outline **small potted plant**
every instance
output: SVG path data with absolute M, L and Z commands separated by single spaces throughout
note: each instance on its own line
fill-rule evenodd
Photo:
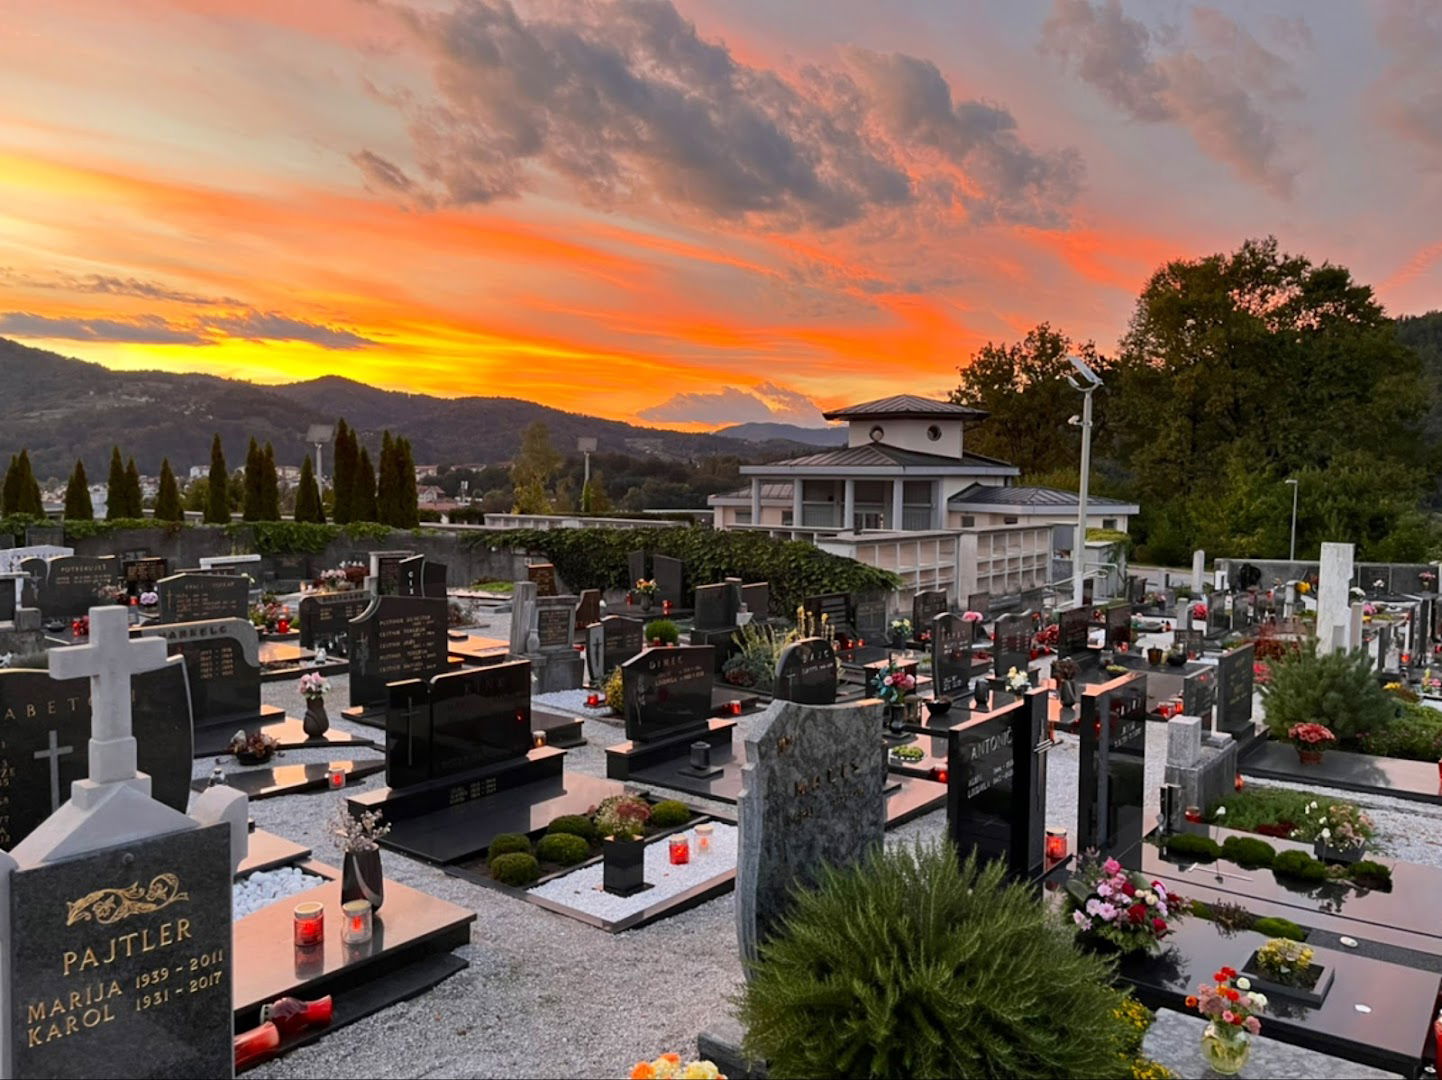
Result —
M 1336 737 L 1330 729 L 1318 722 L 1294 724 L 1288 731 L 1288 738 L 1296 748 L 1300 762 L 1304 764 L 1319 764 L 1323 759 L 1324 752 L 1337 742 Z
M 1261 1025 L 1257 1015 L 1268 1005 L 1266 995 L 1252 989 L 1250 980 L 1242 976 L 1233 968 L 1223 967 L 1213 975 L 1213 984 L 1201 984 L 1197 994 L 1185 999 L 1188 1007 L 1197 1009 L 1208 1021 L 1202 1040 L 1203 1055 L 1212 1071 L 1225 1076 L 1235 1075 L 1241 1071 L 1249 1057 L 1252 1038 L 1259 1033 Z
M 328 731 L 329 721 L 324 700 L 332 687 L 329 682 L 320 672 L 308 672 L 300 676 L 299 689 L 306 702 L 306 710 L 303 720 L 303 729 L 308 737 L 316 738 Z
M 233 737 L 228 746 L 229 752 L 233 754 L 242 765 L 261 765 L 274 757 L 279 745 L 278 740 L 259 730 L 249 733 L 239 729 Z
M 107 584 L 97 587 L 96 592 L 97 601 L 101 604 L 110 604 L 129 605 L 128 593 L 125 587 L 117 584 Z
M 894 747 L 890 751 L 890 756 L 899 764 L 915 764 L 924 759 L 925 753 L 920 747 L 911 744 Z
M 606 798 L 593 813 L 594 822 L 603 840 L 603 889 L 615 895 L 630 896 L 649 887 L 644 878 L 645 831 L 651 812 L 649 804 L 642 798 L 632 795 L 619 795 Z
M 1274 938 L 1255 951 L 1244 966 L 1244 975 L 1255 989 L 1300 1001 L 1314 1008 L 1321 1006 L 1334 979 L 1334 972 L 1330 967 L 1313 963 L 1314 950 L 1295 940 Z
M 1168 666 L 1175 667 L 1181 667 L 1185 665 L 1188 659 L 1187 651 L 1184 645 L 1179 642 L 1173 644 L 1165 656 L 1165 662 Z
M 643 611 L 650 611 L 659 592 L 659 586 L 654 579 L 641 578 L 636 581 L 632 590 L 632 594 Z
M 352 813 L 344 801 L 338 801 L 330 822 L 330 829 L 343 856 L 341 903 L 362 899 L 370 902 L 373 910 L 380 910 L 384 899 L 384 879 L 380 856 L 380 840 L 390 832 L 390 825 L 382 823 L 380 811 L 374 810 Z
M 1318 804 L 1314 799 L 1304 809 L 1306 820 L 1314 837 L 1314 855 L 1323 862 L 1350 864 L 1359 861 L 1365 853 L 1367 841 L 1372 829 L 1372 821 L 1359 807 L 1349 803 L 1335 803 L 1323 813 Z
M 905 647 L 906 643 L 910 640 L 913 632 L 913 626 L 911 620 L 906 618 L 897 618 L 892 620 L 889 626 L 889 640 L 892 648 L 900 649 Z
M 146 614 L 151 614 L 155 613 L 159 605 L 159 599 L 158 592 L 152 589 L 141 592 L 138 597 L 138 605 L 142 612 Z

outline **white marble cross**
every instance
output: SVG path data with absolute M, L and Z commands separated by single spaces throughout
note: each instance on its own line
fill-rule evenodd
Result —
M 132 735 L 131 708 L 131 676 L 167 665 L 167 642 L 161 638 L 134 638 L 129 635 L 128 609 L 113 604 L 90 609 L 90 637 L 89 644 L 51 649 L 48 672 L 56 680 L 90 677 L 92 726 L 89 748 L 89 779 L 96 784 L 131 780 L 137 773 L 136 742 Z

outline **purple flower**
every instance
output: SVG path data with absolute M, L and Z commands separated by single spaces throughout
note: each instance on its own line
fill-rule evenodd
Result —
M 1113 891 L 1111 886 L 1106 882 L 1102 882 L 1095 888 L 1098 895 L 1105 898 L 1111 896 Z
M 1075 923 L 1082 931 L 1091 930 L 1092 922 L 1082 912 L 1078 911 L 1073 912 L 1073 919 Z
M 1095 898 L 1090 898 L 1085 905 L 1086 913 L 1093 916 L 1098 915 L 1103 903 Z
M 1113 921 L 1117 915 L 1117 908 L 1109 903 L 1103 903 L 1098 906 L 1096 914 L 1105 921 Z

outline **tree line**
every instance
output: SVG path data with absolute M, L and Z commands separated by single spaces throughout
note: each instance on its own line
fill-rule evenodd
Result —
M 376 522 L 399 528 L 415 528 L 419 522 L 417 484 L 410 440 L 383 431 L 378 472 L 357 433 L 342 418 L 336 427 L 332 489 L 322 493 L 310 456 L 304 457 L 294 495 L 293 516 L 297 522 L 326 523 L 328 504 L 335 523 Z M 219 433 L 213 436 L 209 473 L 189 484 L 184 497 L 168 459 L 163 459 L 153 511 L 155 521 L 181 522 L 187 510 L 200 512 L 205 523 L 229 523 L 237 510 L 245 521 L 280 521 L 283 510 L 282 488 L 272 445 L 250 438 L 244 468 L 233 474 L 228 467 Z M 118 446 L 113 448 L 107 482 L 106 519 L 113 520 L 141 519 L 145 513 L 140 477 L 134 458 L 125 461 Z M 45 514 L 40 492 L 27 449 L 12 457 L 0 491 L 0 514 Z M 84 461 L 77 460 L 67 483 L 63 512 L 65 520 L 92 521 L 95 515 Z

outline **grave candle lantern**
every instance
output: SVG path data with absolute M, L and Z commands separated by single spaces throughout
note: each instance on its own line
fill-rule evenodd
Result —
M 696 852 L 698 859 L 707 856 L 711 853 L 714 827 L 711 823 L 704 823 L 696 826 Z
M 1184 817 L 1189 823 L 1201 824 L 1203 819 L 1201 807 L 1195 806 L 1187 806 L 1184 811 Z
M 369 901 L 364 899 L 358 899 L 345 903 L 342 907 L 344 918 L 342 926 L 342 941 L 347 944 L 360 944 L 370 941 L 373 932 L 372 919 L 372 907 Z
M 332 769 L 329 774 L 329 785 L 331 789 L 336 790 L 343 788 L 345 785 L 345 772 L 340 769 Z
M 684 865 L 689 863 L 689 841 L 684 833 L 669 838 L 669 855 L 670 863 L 674 865 Z
M 294 945 L 304 948 L 322 944 L 324 937 L 324 908 L 321 903 L 312 901 L 296 905 L 294 909 Z
M 589 694 L 586 703 L 588 707 L 598 707 L 601 703 L 600 695 L 594 692 Z
M 1234 790 L 1239 792 L 1243 790 L 1245 786 L 1245 780 L 1242 774 L 1238 771 L 1235 775 L 1234 780 Z
M 1051 860 L 1060 860 L 1066 857 L 1068 850 L 1068 837 L 1067 830 L 1062 827 L 1047 827 L 1045 831 L 1045 856 Z
M 283 617 L 277 620 L 277 629 L 278 633 L 283 635 L 290 633 L 290 622 L 288 618 Z
M 244 1069 L 278 1048 L 281 1042 L 281 1037 L 278 1027 L 273 1023 L 267 1021 L 248 1031 L 235 1035 L 233 1041 L 234 1062 L 236 1071 Z
M 731 715 L 736 716 L 740 716 L 743 710 L 741 701 L 737 700 L 734 700 L 729 703 L 729 710 Z
M 663 614 L 669 615 L 671 611 L 672 606 L 670 600 L 663 600 Z
M 532 732 L 532 740 L 534 748 L 541 748 L 547 746 L 547 733 L 543 730 L 537 729 Z

